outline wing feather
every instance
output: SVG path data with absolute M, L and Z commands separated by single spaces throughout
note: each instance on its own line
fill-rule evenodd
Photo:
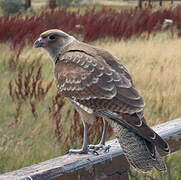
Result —
M 110 107 L 111 112 L 115 110 L 122 112 L 130 112 L 134 111 L 138 112 L 141 111 L 144 105 L 143 101 L 134 87 L 131 80 L 125 76 L 125 72 L 119 73 L 103 60 L 99 55 L 98 59 L 85 53 L 77 51 L 64 53 L 64 55 L 60 57 L 60 62 L 56 64 L 55 69 L 55 79 L 57 87 L 62 94 L 67 97 L 71 98 L 76 101 L 84 105 L 90 105 L 89 109 L 90 108 L 107 109 L 107 105 L 108 101 L 112 104 L 112 108 Z M 120 106 L 121 104 L 125 104 L 124 106 Z M 95 100 L 96 98 L 96 103 L 94 104 Z M 101 103 L 97 101 L 102 101 Z M 98 105 L 101 104 L 101 107 Z M 124 71 L 124 69 L 121 70 Z

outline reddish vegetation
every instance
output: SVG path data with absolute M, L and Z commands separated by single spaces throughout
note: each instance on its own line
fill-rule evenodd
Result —
M 42 65 L 40 65 L 38 59 L 37 62 L 33 61 L 29 66 L 30 67 L 26 67 L 26 61 L 24 64 L 20 64 L 19 61 L 19 52 L 15 58 L 12 57 L 9 61 L 9 65 L 9 67 L 17 70 L 18 74 L 17 78 L 10 81 L 8 86 L 9 90 L 9 95 L 14 103 L 15 104 L 17 104 L 16 112 L 15 117 L 15 124 L 19 123 L 18 122 L 18 119 L 20 115 L 21 108 L 24 102 L 28 100 L 30 104 L 31 108 L 31 111 L 35 119 L 36 118 L 38 117 L 36 110 L 36 103 L 40 102 L 41 101 L 45 98 L 53 84 L 53 80 L 45 84 L 47 84 L 48 85 L 43 85 L 42 70 Z M 13 67 L 11 63 L 10 65 L 11 60 L 13 63 Z
M 84 37 L 84 41 L 93 41 L 99 38 L 104 37 L 114 37 L 118 39 L 125 38 L 129 38 L 133 35 L 140 35 L 144 32 L 148 32 L 148 36 L 154 29 L 160 30 L 162 26 L 158 26 L 164 21 L 165 18 L 171 18 L 177 26 L 181 21 L 181 5 L 174 8 L 170 8 L 162 10 L 152 11 L 151 9 L 147 8 L 141 10 L 136 8 L 119 12 L 109 9 L 103 9 L 97 12 L 95 9 L 89 10 L 82 15 L 78 12 L 71 12 L 66 9 L 58 9 L 54 11 L 47 11 L 42 13 L 38 15 L 30 16 L 22 16 L 18 15 L 11 17 L 12 16 L 0 17 L 0 42 L 12 41 L 14 46 L 19 45 L 24 45 L 25 42 L 32 43 L 39 34 L 44 31 L 48 29 L 54 28 L 58 28 L 72 34 L 81 33 Z
M 14 80 L 14 82 L 10 81 L 9 84 L 9 94 L 14 102 L 15 98 L 20 101 L 24 101 L 28 99 L 38 101 L 43 100 L 47 94 L 51 87 L 53 83 L 53 80 L 48 83 L 45 87 L 43 86 L 42 71 L 42 66 L 37 63 L 35 65 L 35 61 L 33 61 L 33 62 L 27 70 L 26 72 L 25 69 L 25 63 L 24 65 L 20 65 L 18 72 L 18 76 L 17 79 Z

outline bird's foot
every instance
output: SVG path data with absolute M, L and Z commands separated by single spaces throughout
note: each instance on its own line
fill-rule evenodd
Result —
M 91 149 L 100 150 L 98 149 L 103 149 L 105 145 L 101 144 L 97 144 L 95 145 L 91 144 L 87 146 L 89 147 L 87 148 Z
M 106 146 L 102 144 L 93 145 L 91 144 L 89 145 L 88 146 L 89 149 L 94 149 L 96 151 L 102 149 L 105 151 L 103 152 L 109 152 L 109 150 L 111 146 L 110 145 Z
M 71 149 L 69 150 L 69 154 L 88 154 L 88 148 L 86 149 L 80 148 L 82 149 Z
M 80 148 L 82 149 L 70 149 L 68 153 L 71 154 L 88 154 L 89 152 L 95 155 L 99 155 L 97 151 L 95 149 L 85 148 L 87 149 Z

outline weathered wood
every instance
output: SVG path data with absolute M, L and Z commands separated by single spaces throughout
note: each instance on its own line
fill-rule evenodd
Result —
M 27 167 L 23 168 L 19 170 L 7 173 L 0 175 L 0 180 L 51 180 L 106 180 L 112 179 L 117 180 L 128 180 L 127 169 L 128 171 L 129 166 L 123 154 L 119 144 L 116 139 L 109 141 L 108 140 L 107 145 L 111 145 L 110 152 L 106 153 L 102 151 L 100 151 L 98 156 L 90 154 L 88 155 L 66 155 L 59 157 Z M 181 119 L 176 119 L 153 127 L 154 130 L 169 143 L 172 153 L 180 149 L 181 149 Z M 121 175 L 117 174 L 121 172 Z
M 31 180 L 31 178 L 34 180 L 47 180 L 51 179 L 56 180 L 78 180 L 76 179 L 85 180 L 93 180 L 93 177 L 97 177 L 99 179 L 109 175 L 113 177 L 117 180 L 116 178 L 117 174 L 114 175 L 114 172 L 118 171 L 123 172 L 129 168 L 127 161 L 123 155 L 119 145 L 118 146 L 117 139 L 109 142 L 111 146 L 111 150 L 109 153 L 99 152 L 100 154 L 98 156 L 90 154 L 88 155 L 67 155 L 56 158 L 34 165 L 15 171 L 1 175 L 0 180 L 8 180 L 12 179 L 13 180 L 17 179 L 26 180 Z M 127 180 L 127 174 L 123 174 L 123 180 Z M 122 164 L 119 166 L 117 165 Z

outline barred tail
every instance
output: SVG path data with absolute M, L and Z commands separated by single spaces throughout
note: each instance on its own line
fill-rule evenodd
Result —
M 146 172 L 151 171 L 154 167 L 158 170 L 161 171 L 165 171 L 167 170 L 166 165 L 157 151 L 155 145 L 142 138 L 141 136 L 137 135 L 133 132 L 132 132 L 120 125 L 112 121 L 113 122 L 110 122 L 115 134 L 118 139 L 120 144 L 127 159 L 130 164 L 138 171 Z

